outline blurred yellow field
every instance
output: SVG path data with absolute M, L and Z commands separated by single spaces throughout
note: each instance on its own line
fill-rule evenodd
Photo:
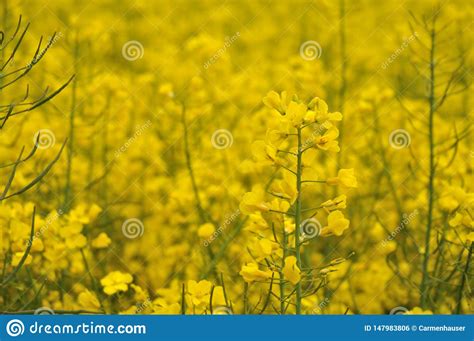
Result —
M 473 289 L 474 195 L 473 188 L 474 142 L 472 135 L 472 1 L 335 1 L 87 0 L 0 0 L 0 184 L 1 270 L 0 311 L 41 314 L 466 314 L 474 314 Z

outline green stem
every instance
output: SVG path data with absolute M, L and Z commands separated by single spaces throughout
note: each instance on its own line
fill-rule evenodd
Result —
M 182 286 L 181 299 L 181 313 L 182 315 L 186 315 L 186 310 L 185 293 L 185 285 L 183 282 Z
M 197 185 L 194 174 L 189 146 L 188 133 L 188 129 L 186 121 L 186 110 L 183 104 L 182 109 L 182 121 L 184 132 L 184 146 L 185 152 L 186 164 L 189 174 L 191 181 L 196 204 L 196 209 L 197 209 L 201 224 L 206 221 L 205 213 L 202 206 Z
M 244 309 L 243 314 L 245 315 L 247 314 L 249 309 L 248 308 L 248 296 L 249 284 L 246 282 L 244 282 Z
M 71 185 L 73 155 L 74 149 L 74 126 L 76 106 L 77 86 L 77 81 L 78 77 L 75 77 L 73 81 L 72 88 L 72 92 L 71 107 L 69 119 L 69 142 L 67 148 L 68 153 L 67 156 L 66 183 L 65 188 L 63 210 L 64 212 L 68 212 L 71 207 L 72 203 L 72 183 Z M 77 76 L 78 72 L 79 46 L 78 39 L 78 33 L 76 30 L 75 34 L 74 57 L 74 63 L 75 73 Z
M 300 270 L 302 268 L 301 261 L 300 238 L 301 212 L 302 208 L 301 195 L 302 173 L 302 154 L 301 149 L 302 143 L 301 128 L 297 128 L 298 142 L 297 168 L 296 175 L 296 185 L 297 193 L 295 215 L 295 254 L 297 261 L 297 265 Z M 301 314 L 301 307 L 302 293 L 301 284 L 299 281 L 296 285 L 296 314 Z
M 280 313 L 282 316 L 285 312 L 285 286 L 284 275 L 282 271 L 279 272 L 280 278 L 279 286 L 280 290 Z M 283 241 L 282 239 L 283 252 L 281 264 L 281 268 L 283 269 L 285 260 L 287 253 L 287 249 L 288 237 L 283 227 Z
M 422 280 L 420 288 L 421 294 L 420 303 L 421 309 L 426 307 L 429 290 L 428 285 L 428 280 L 429 276 L 428 269 L 430 254 L 430 246 L 431 232 L 433 220 L 434 190 L 435 167 L 434 152 L 434 122 L 435 100 L 435 33 L 434 22 L 431 31 L 430 67 L 430 78 L 429 111 L 429 151 L 430 155 L 429 160 L 430 166 L 428 189 L 428 218 L 425 239 L 425 250 L 422 268 Z
M 345 0 L 339 0 L 339 16 L 340 54 L 340 58 L 341 64 L 340 73 L 341 81 L 339 89 L 339 110 L 344 114 L 345 99 L 346 95 L 347 83 L 347 72 L 346 74 L 347 67 L 346 44 L 346 36 L 345 13 Z M 343 141 L 344 125 L 343 119 L 340 123 L 339 128 L 339 144 L 341 145 Z M 336 171 L 338 171 L 341 165 L 342 152 L 337 153 L 336 167 Z M 336 188 L 334 188 L 334 193 L 336 193 Z
M 88 273 L 91 283 L 92 287 L 96 294 L 96 296 L 98 300 L 102 311 L 105 313 L 105 308 L 101 299 L 101 294 L 99 286 L 96 279 L 93 275 L 83 249 L 80 249 L 80 250 L 86 271 Z
M 457 314 L 461 314 L 462 304 L 461 304 L 465 283 L 468 276 L 469 271 L 469 267 L 473 250 L 474 242 L 471 242 L 471 243 L 464 270 L 462 274 L 461 281 L 461 282 L 458 289 L 456 302 L 457 302 L 456 310 L 455 313 Z

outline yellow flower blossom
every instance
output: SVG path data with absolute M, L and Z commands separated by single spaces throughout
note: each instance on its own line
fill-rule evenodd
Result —
M 263 238 L 264 239 L 256 239 L 254 243 L 252 245 L 250 249 L 251 249 L 252 255 L 256 257 L 256 259 L 263 259 L 271 255 L 272 253 L 276 248 L 276 244 L 273 242 L 267 239 Z
M 252 192 L 245 193 L 243 197 L 240 204 L 240 210 L 245 214 L 250 214 L 254 213 L 258 211 L 263 212 L 269 211 L 269 204 L 264 201 L 264 192 L 262 188 L 257 186 L 257 187 L 253 188 Z
M 214 289 L 213 293 L 213 297 L 212 302 L 214 307 L 221 306 L 225 306 L 226 304 L 226 302 L 223 287 L 221 286 L 215 286 Z
M 288 106 L 286 113 L 286 117 L 285 118 L 295 127 L 296 127 L 302 124 L 307 111 L 307 105 L 303 103 L 298 103 L 294 101 L 291 101 Z
M 133 276 L 128 273 L 123 273 L 119 271 L 115 271 L 110 273 L 99 281 L 103 287 L 104 292 L 108 295 L 112 295 L 118 292 L 125 292 L 128 290 L 128 286 L 133 280 Z
M 84 235 L 80 234 L 74 234 L 76 235 L 72 235 L 66 238 L 65 243 L 67 247 L 71 249 L 74 249 L 79 248 L 77 249 L 84 248 L 87 244 L 87 239 Z
M 356 177 L 355 177 L 354 173 L 354 169 L 342 169 L 338 171 L 338 176 L 327 179 L 327 184 L 332 185 L 340 185 L 344 187 L 351 188 L 355 188 L 358 186 Z
M 284 91 L 280 94 L 274 91 L 269 91 L 271 92 L 268 92 L 267 96 L 263 98 L 263 103 L 268 107 L 277 111 L 281 114 L 285 114 L 287 105 L 287 93 Z
M 281 198 L 288 199 L 289 203 L 292 204 L 295 202 L 297 196 L 296 183 L 295 178 L 290 172 L 285 172 L 283 179 L 278 181 L 273 185 L 271 190 L 274 195 Z
M 285 259 L 285 264 L 282 270 L 282 272 L 286 279 L 292 283 L 294 285 L 298 283 L 301 279 L 300 270 L 297 265 L 297 261 L 296 257 L 292 256 L 290 256 Z
M 345 209 L 346 207 L 346 199 L 347 199 L 346 195 L 343 194 L 333 199 L 328 200 L 322 203 L 321 206 L 329 210 L 341 209 Z
M 340 150 L 339 145 L 337 139 L 339 135 L 339 130 L 335 127 L 330 127 L 323 135 L 323 136 L 315 138 L 315 142 L 316 147 L 322 150 L 334 152 L 339 152 Z
M 212 235 L 215 231 L 215 226 L 211 223 L 204 223 L 206 224 L 202 224 L 198 229 L 198 236 L 203 239 L 206 239 L 212 236 Z
M 461 205 L 467 197 L 466 193 L 461 187 L 457 186 L 449 186 L 440 194 L 439 204 L 442 209 L 451 212 L 453 211 Z
M 212 287 L 212 283 L 206 280 L 202 280 L 198 282 L 194 280 L 189 280 L 187 283 L 187 290 L 190 300 L 194 306 L 205 305 L 209 303 L 211 287 Z
M 283 163 L 282 159 L 277 156 L 277 149 L 272 145 L 261 140 L 258 140 L 253 143 L 251 147 L 252 154 L 256 161 L 261 163 L 268 164 L 281 164 Z
M 88 310 L 92 310 L 94 311 L 100 308 L 100 303 L 96 295 L 88 290 L 87 289 L 85 290 L 79 294 L 78 298 L 78 302 L 80 306 L 84 309 Z
M 262 281 L 271 278 L 272 274 L 272 271 L 268 270 L 264 271 L 259 269 L 258 265 L 255 263 L 249 263 L 247 264 L 242 266 L 242 270 L 238 273 L 243 277 L 246 282 L 250 283 L 256 281 Z
M 328 216 L 328 225 L 322 228 L 321 235 L 324 236 L 332 235 L 341 236 L 345 230 L 349 227 L 349 220 L 344 218 L 344 216 L 342 212 L 338 210 L 334 211 L 332 211 Z
M 405 314 L 410 315 L 432 315 L 433 313 L 431 310 L 427 309 L 425 310 L 419 307 L 414 307 L 414 308 L 406 312 Z
M 106 248 L 111 244 L 111 240 L 108 235 L 104 232 L 101 232 L 96 238 L 92 240 L 91 244 L 92 248 L 99 249 Z

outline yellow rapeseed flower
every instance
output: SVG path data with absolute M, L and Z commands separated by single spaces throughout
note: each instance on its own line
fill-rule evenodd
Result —
M 338 210 L 331 212 L 328 216 L 328 225 L 323 228 L 320 234 L 324 236 L 331 235 L 341 236 L 345 230 L 349 227 L 349 220 L 345 218 L 342 212 Z
M 358 186 L 357 181 L 357 179 L 354 174 L 354 169 L 340 169 L 337 177 L 333 177 L 326 180 L 327 184 L 332 185 L 340 185 L 344 187 L 351 188 L 355 188 Z
M 108 235 L 104 232 L 101 232 L 96 238 L 92 240 L 91 244 L 92 248 L 99 249 L 106 248 L 111 244 L 111 240 Z
M 211 223 L 204 223 L 206 224 L 202 224 L 198 229 L 198 236 L 201 238 L 206 239 L 210 237 L 215 232 L 215 228 L 213 224 Z
M 128 273 L 123 273 L 119 271 L 115 271 L 110 273 L 99 281 L 103 287 L 104 292 L 108 295 L 112 295 L 118 292 L 126 292 L 128 289 L 128 284 L 132 283 L 133 279 L 132 275 Z
M 257 264 L 252 262 L 242 266 L 242 268 L 240 272 L 239 273 L 244 279 L 247 283 L 250 283 L 256 281 L 262 281 L 267 279 L 271 277 L 272 275 L 272 271 L 268 270 L 264 271 L 260 270 L 259 269 Z
M 285 259 L 285 264 L 282 270 L 282 272 L 287 280 L 291 282 L 294 285 L 298 283 L 301 279 L 300 270 L 297 265 L 297 261 L 296 257 L 292 256 L 290 256 Z

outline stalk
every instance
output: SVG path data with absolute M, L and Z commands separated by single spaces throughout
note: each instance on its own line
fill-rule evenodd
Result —
M 207 219 L 205 210 L 203 209 L 195 176 L 192 164 L 191 154 L 189 146 L 189 135 L 188 128 L 186 120 L 186 110 L 184 104 L 182 106 L 182 122 L 184 133 L 184 148 L 186 161 L 186 165 L 191 180 L 193 192 L 194 193 L 196 209 L 198 213 L 200 224 L 206 223 Z M 214 255 L 210 246 L 210 244 L 206 249 L 210 262 L 214 259 Z M 213 267 L 213 272 L 217 279 L 217 273 Z
M 244 309 L 243 314 L 245 315 L 247 314 L 249 309 L 248 308 L 249 304 L 248 300 L 248 296 L 249 284 L 246 282 L 244 282 Z
M 285 312 L 285 287 L 284 276 L 282 271 L 279 272 L 280 278 L 279 286 L 280 288 L 280 313 L 282 316 Z M 283 225 L 283 238 L 282 242 L 283 246 L 283 252 L 281 266 L 283 269 L 287 251 L 287 245 L 288 239 Z
M 67 149 L 68 153 L 67 154 L 66 182 L 64 196 L 63 211 L 68 212 L 72 204 L 72 190 L 71 186 L 72 168 L 73 157 L 74 147 L 74 126 L 76 106 L 77 86 L 77 77 L 75 77 L 73 81 L 72 88 L 72 93 L 71 106 L 69 118 L 69 139 Z M 74 62 L 75 74 L 77 74 L 78 61 L 79 57 L 79 50 L 78 35 L 77 30 L 75 35 L 74 56 Z
M 430 78 L 429 109 L 429 152 L 430 156 L 428 192 L 428 218 L 425 239 L 425 250 L 422 271 L 422 280 L 420 288 L 421 293 L 420 304 L 421 308 L 425 308 L 427 303 L 428 293 L 428 278 L 429 276 L 428 269 L 430 254 L 430 242 L 433 219 L 434 189 L 435 168 L 434 155 L 434 123 L 435 101 L 435 33 L 434 22 L 431 31 L 430 65 Z
M 194 174 L 189 146 L 188 133 L 188 129 L 186 121 L 186 110 L 183 104 L 182 109 L 182 122 L 184 133 L 184 148 L 185 152 L 186 164 L 189 174 L 195 199 L 196 204 L 196 208 L 200 219 L 200 222 L 203 223 L 206 221 L 205 213 L 202 206 L 197 185 Z
M 102 301 L 100 297 L 101 293 L 96 279 L 92 273 L 88 262 L 84 252 L 84 249 L 80 249 L 81 254 L 86 271 L 89 276 L 91 283 L 93 289 L 96 294 L 98 300 L 102 311 L 105 313 L 105 309 Z
M 103 207 L 107 207 L 108 203 L 108 185 L 107 172 L 107 168 L 109 164 L 108 155 L 108 134 L 109 116 L 109 112 L 106 108 L 103 115 L 103 121 L 102 138 L 103 144 L 101 152 L 101 156 L 104 174 L 104 177 L 102 183 L 102 190 L 100 194 Z M 109 97 L 107 101 L 109 101 L 110 95 Z M 108 102 L 107 105 L 108 108 Z
M 347 72 L 346 39 L 345 11 L 345 0 L 339 0 L 339 27 L 340 55 L 341 65 L 340 74 L 341 82 L 338 90 L 339 104 L 339 111 L 344 114 L 345 108 L 345 100 L 347 88 Z M 344 127 L 344 117 L 339 124 L 339 143 L 341 146 L 343 141 Z M 336 174 L 339 169 L 341 165 L 342 152 L 338 152 L 336 158 Z M 334 187 L 334 196 L 337 192 L 337 189 Z
M 462 274 L 461 281 L 461 282 L 458 289 L 456 302 L 457 302 L 456 310 L 455 313 L 457 314 L 461 314 L 462 305 L 461 303 L 462 299 L 462 295 L 464 288 L 466 280 L 466 279 L 469 275 L 468 276 L 469 271 L 469 267 L 473 250 L 474 242 L 471 242 L 471 243 L 464 270 Z
M 341 68 L 341 72 L 340 76 L 341 78 L 341 82 L 339 90 L 339 110 L 344 113 L 346 91 L 347 87 L 347 77 L 346 73 L 347 67 L 346 44 L 346 37 L 345 14 L 345 0 L 340 0 L 339 5 L 339 22 L 340 44 L 340 52 Z M 340 130 L 340 134 L 342 134 L 343 126 L 341 120 Z
M 301 252 L 300 248 L 301 242 L 300 240 L 301 210 L 302 203 L 301 203 L 302 165 L 302 139 L 301 128 L 297 128 L 298 146 L 296 180 L 297 196 L 296 200 L 295 221 L 295 254 L 297 261 L 297 265 L 300 270 L 302 268 L 301 263 Z M 301 284 L 299 281 L 296 285 L 296 314 L 301 314 L 301 307 L 302 293 Z

